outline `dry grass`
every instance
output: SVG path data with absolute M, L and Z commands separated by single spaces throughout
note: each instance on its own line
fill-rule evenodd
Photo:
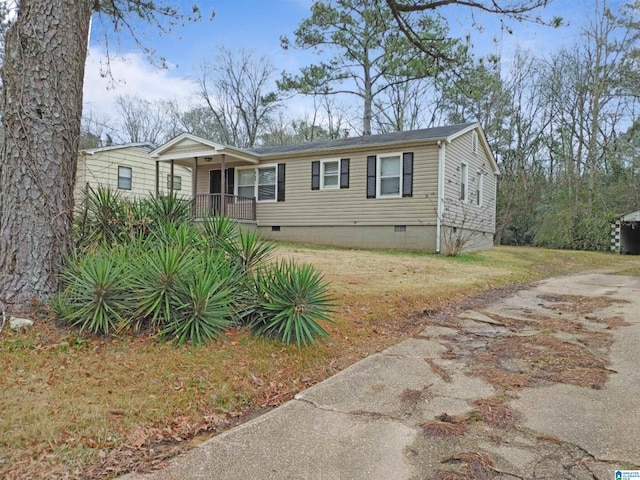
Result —
M 329 280 L 340 305 L 328 330 L 332 338 L 313 349 L 298 349 L 251 337 L 245 330 L 232 330 L 225 338 L 205 347 L 163 345 L 148 337 L 106 339 L 77 337 L 72 331 L 59 328 L 50 321 L 40 320 L 30 331 L 20 334 L 5 330 L 0 337 L 0 404 L 4 408 L 0 417 L 0 478 L 109 478 L 126 470 L 156 468 L 167 458 L 253 413 L 282 403 L 298 392 L 366 356 L 416 333 L 432 320 L 428 314 L 448 309 L 472 293 L 513 282 L 529 281 L 555 274 L 600 268 L 624 270 L 640 267 L 637 258 L 592 253 L 566 252 L 527 248 L 499 248 L 492 251 L 447 258 L 432 255 L 377 251 L 361 251 L 282 245 L 278 255 L 316 264 Z

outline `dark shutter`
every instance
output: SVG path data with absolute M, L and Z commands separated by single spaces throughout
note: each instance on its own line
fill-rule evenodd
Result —
M 226 171 L 226 194 L 229 195 L 234 195 L 235 179 L 235 170 L 232 166 L 232 168 L 227 168 Z
M 281 202 L 285 201 L 285 171 L 286 163 L 279 163 L 277 167 L 277 202 Z
M 412 197 L 413 193 L 413 152 L 407 152 L 403 154 L 403 176 L 402 197 Z
M 366 194 L 367 198 L 376 198 L 376 156 L 367 156 L 367 189 Z
M 340 188 L 343 189 L 349 188 L 349 169 L 350 159 L 341 159 L 340 164 Z
M 320 162 L 318 161 L 313 161 L 312 163 L 311 182 L 311 189 L 314 190 L 319 190 L 320 186 Z

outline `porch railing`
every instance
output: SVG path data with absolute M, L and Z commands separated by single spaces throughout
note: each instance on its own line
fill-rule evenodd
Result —
M 192 201 L 192 214 L 194 218 L 202 218 L 216 215 L 221 215 L 241 220 L 255 221 L 256 217 L 256 205 L 255 198 L 251 198 L 225 194 L 223 200 L 223 195 L 219 194 L 198 194 Z

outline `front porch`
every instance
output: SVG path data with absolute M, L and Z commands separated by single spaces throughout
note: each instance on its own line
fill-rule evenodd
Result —
M 208 217 L 218 215 L 226 216 L 237 220 L 248 221 L 256 221 L 256 203 L 255 198 L 250 198 L 227 194 L 197 194 L 192 200 L 192 217 L 195 219 Z
M 156 195 L 159 191 L 160 180 L 159 167 L 160 162 L 170 163 L 170 173 L 167 177 L 168 190 L 172 192 L 180 189 L 175 186 L 180 184 L 174 175 L 174 164 L 189 168 L 192 173 L 192 190 L 191 195 L 192 215 L 194 219 L 217 215 L 221 215 L 248 222 L 256 222 L 256 197 L 246 196 L 247 191 L 239 189 L 236 180 L 236 168 L 252 166 L 258 164 L 258 159 L 253 157 L 250 152 L 223 145 L 185 133 L 152 151 L 151 155 L 156 158 Z

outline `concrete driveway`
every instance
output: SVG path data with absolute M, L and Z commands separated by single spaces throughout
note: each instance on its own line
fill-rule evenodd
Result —
M 422 333 L 380 353 L 371 356 L 300 394 L 283 406 L 208 441 L 172 461 L 168 468 L 149 475 L 129 474 L 128 480 L 201 479 L 346 479 L 514 479 L 615 479 L 615 469 L 640 470 L 640 395 L 635 391 L 640 385 L 640 370 L 637 365 L 640 348 L 640 278 L 594 273 L 551 279 L 479 309 L 452 316 L 434 317 Z

